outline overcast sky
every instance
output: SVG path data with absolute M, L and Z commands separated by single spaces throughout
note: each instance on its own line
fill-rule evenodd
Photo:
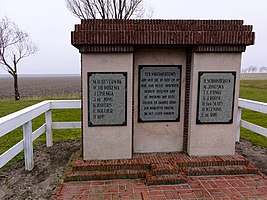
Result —
M 21 61 L 18 68 L 20 74 L 76 74 L 80 73 L 80 56 L 77 49 L 72 46 L 70 42 L 70 33 L 74 28 L 74 24 L 81 22 L 69 12 L 65 6 L 65 0 L 0 0 L 0 14 L 1 18 L 6 16 L 16 23 L 22 29 L 30 34 L 33 41 L 37 43 L 40 49 L 38 53 L 27 58 Z M 153 18 L 166 19 L 243 19 L 246 25 L 253 25 L 256 36 L 256 45 L 247 47 L 247 51 L 243 54 L 242 67 L 255 66 L 267 66 L 267 57 L 266 53 L 267 41 L 267 0 L 256 0 L 252 1 L 244 0 L 146 0 L 148 5 L 154 9 Z M 6 72 L 0 69 L 0 74 L 5 74 Z

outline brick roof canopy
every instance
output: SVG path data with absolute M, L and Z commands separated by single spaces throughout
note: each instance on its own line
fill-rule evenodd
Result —
M 201 50 L 216 49 L 220 51 L 245 51 L 246 46 L 254 44 L 255 36 L 251 25 L 243 25 L 243 20 L 117 20 L 89 19 L 87 20 L 82 20 L 80 25 L 75 25 L 75 29 L 72 33 L 71 38 L 71 43 L 82 52 L 132 51 L 135 47 L 146 46 L 177 47 L 186 46 L 190 46 L 196 49 Z

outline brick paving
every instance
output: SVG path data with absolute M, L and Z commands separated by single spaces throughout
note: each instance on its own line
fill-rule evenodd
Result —
M 187 155 L 178 153 L 160 154 L 135 154 L 133 159 L 97 161 L 83 161 L 81 155 L 77 154 L 70 163 L 64 178 L 64 182 L 60 183 L 52 196 L 52 200 L 92 199 L 99 200 L 112 199 L 129 200 L 134 199 L 141 200 L 174 199 L 267 199 L 267 177 L 261 174 L 255 166 L 251 165 L 246 158 L 238 154 L 230 156 L 191 157 Z
M 133 199 L 142 200 L 189 199 L 263 199 L 267 199 L 267 177 L 262 175 L 239 175 L 233 176 L 209 176 L 187 177 L 187 184 L 152 186 L 148 186 L 143 182 L 145 181 L 140 179 L 134 180 L 120 180 L 98 181 L 70 182 L 60 184 L 57 188 L 51 199 L 54 200 L 72 200 L 78 199 L 99 200 L 112 199 L 129 200 Z

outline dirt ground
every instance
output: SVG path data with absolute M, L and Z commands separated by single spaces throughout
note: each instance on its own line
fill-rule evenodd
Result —
M 35 165 L 33 171 L 26 171 L 24 168 L 24 161 L 20 161 L 12 165 L 3 171 L 0 171 L 0 199 L 3 200 L 20 199 L 18 200 L 27 199 L 27 200 L 34 199 L 42 200 L 45 199 L 49 199 L 51 196 L 53 191 L 59 182 L 66 168 L 68 162 L 70 158 L 73 153 L 80 149 L 81 145 L 81 141 L 66 141 L 62 142 L 57 142 L 51 147 L 47 149 L 46 144 L 41 144 L 34 148 L 34 161 Z
M 19 91 L 21 95 L 21 98 L 28 97 L 52 96 L 56 95 L 59 96 L 63 95 L 67 95 L 71 96 L 72 95 L 79 94 L 81 90 L 81 80 L 79 76 L 65 76 L 59 77 L 23 77 L 19 78 Z M 13 83 L 13 79 L 11 78 L 6 78 L 0 77 L 0 99 L 7 98 L 13 98 L 14 94 Z
M 236 152 L 237 152 L 245 157 L 259 169 L 260 171 L 266 175 L 267 175 L 267 149 L 262 148 L 258 146 L 256 146 L 251 143 L 250 142 L 243 139 L 241 139 L 239 144 L 236 145 Z
M 12 165 L 0 173 L 0 199 L 4 200 L 15 199 L 36 199 L 41 200 L 50 198 L 53 191 L 56 187 L 59 182 L 62 181 L 62 177 L 66 168 L 67 164 L 73 153 L 80 149 L 81 145 L 81 141 L 66 141 L 64 142 L 58 142 L 54 144 L 52 148 L 47 148 L 45 144 L 41 144 L 34 149 L 34 158 L 35 166 L 33 171 L 29 172 L 24 170 L 24 162 L 22 161 L 16 163 Z M 249 142 L 242 139 L 238 145 L 237 143 L 236 151 L 242 154 L 246 157 L 254 164 L 264 173 L 267 175 L 267 150 L 253 145 Z

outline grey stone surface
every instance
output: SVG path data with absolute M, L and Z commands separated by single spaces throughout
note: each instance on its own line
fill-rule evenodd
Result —
M 197 118 L 197 124 L 206 123 L 232 123 L 233 117 L 233 107 L 235 84 L 235 72 L 219 72 L 215 73 L 211 72 L 200 72 L 199 77 L 198 105 Z
M 180 85 L 181 70 L 180 66 L 140 66 L 139 81 L 139 122 L 167 121 L 179 121 Z
M 89 121 L 88 126 L 101 126 L 126 125 L 126 93 L 127 89 L 126 85 L 127 77 L 127 73 L 95 73 L 91 72 L 93 73 L 88 73 L 88 79 L 89 99 L 88 97 L 89 105 Z

